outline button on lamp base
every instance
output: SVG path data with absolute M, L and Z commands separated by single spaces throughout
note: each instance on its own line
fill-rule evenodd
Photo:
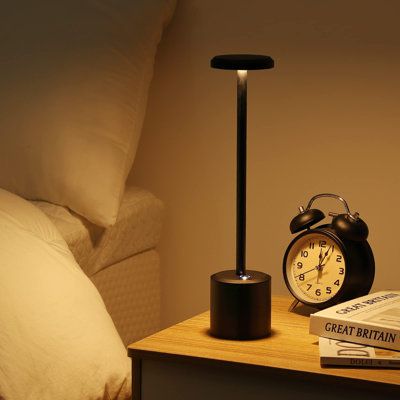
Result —
M 210 321 L 210 332 L 213 336 L 226 339 L 243 340 L 255 339 L 269 336 L 271 331 L 271 277 L 263 272 L 248 270 L 245 278 L 238 276 L 235 270 L 227 270 L 211 275 Z

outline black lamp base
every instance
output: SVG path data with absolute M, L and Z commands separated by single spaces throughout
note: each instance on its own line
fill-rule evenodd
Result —
M 237 275 L 235 270 L 227 270 L 216 273 L 211 276 L 210 321 L 210 332 L 213 336 L 226 339 L 245 340 L 261 338 L 270 335 L 271 329 L 271 277 L 265 273 L 249 270 L 246 273 L 249 279 L 242 279 Z

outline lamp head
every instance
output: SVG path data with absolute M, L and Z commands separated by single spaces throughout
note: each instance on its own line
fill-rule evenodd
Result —
M 210 64 L 212 68 L 220 69 L 233 70 L 251 70 L 270 69 L 274 67 L 274 61 L 271 57 L 263 55 L 243 54 L 228 54 L 224 55 L 218 55 L 212 58 Z

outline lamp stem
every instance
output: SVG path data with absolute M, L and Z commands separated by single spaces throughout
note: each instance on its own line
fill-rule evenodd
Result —
M 247 70 L 238 70 L 237 73 L 237 188 L 236 231 L 236 274 L 241 277 L 246 277 L 246 184 L 247 150 Z

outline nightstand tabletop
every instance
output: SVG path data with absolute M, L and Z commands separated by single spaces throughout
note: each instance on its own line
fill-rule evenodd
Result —
M 168 368 L 168 363 L 183 362 L 187 364 L 203 366 L 210 369 L 223 366 L 239 367 L 239 371 L 260 371 L 264 374 L 277 374 L 281 376 L 297 376 L 302 382 L 306 378 L 311 381 L 315 380 L 328 390 L 326 384 L 346 381 L 351 385 L 363 388 L 368 392 L 370 389 L 379 391 L 389 389 L 388 394 L 395 394 L 395 398 L 400 398 L 400 370 L 357 368 L 321 368 L 319 358 L 318 337 L 308 333 L 309 327 L 309 317 L 303 313 L 287 311 L 293 299 L 286 297 L 273 296 L 272 305 L 272 333 L 270 337 L 262 339 L 247 341 L 237 341 L 217 339 L 209 335 L 209 312 L 205 312 L 168 328 L 133 344 L 128 347 L 128 355 L 133 358 L 134 372 L 134 378 L 137 383 L 142 382 L 142 362 L 149 360 L 161 360 L 163 368 Z M 146 398 L 138 394 L 136 398 Z M 137 387 L 135 393 L 141 392 Z

